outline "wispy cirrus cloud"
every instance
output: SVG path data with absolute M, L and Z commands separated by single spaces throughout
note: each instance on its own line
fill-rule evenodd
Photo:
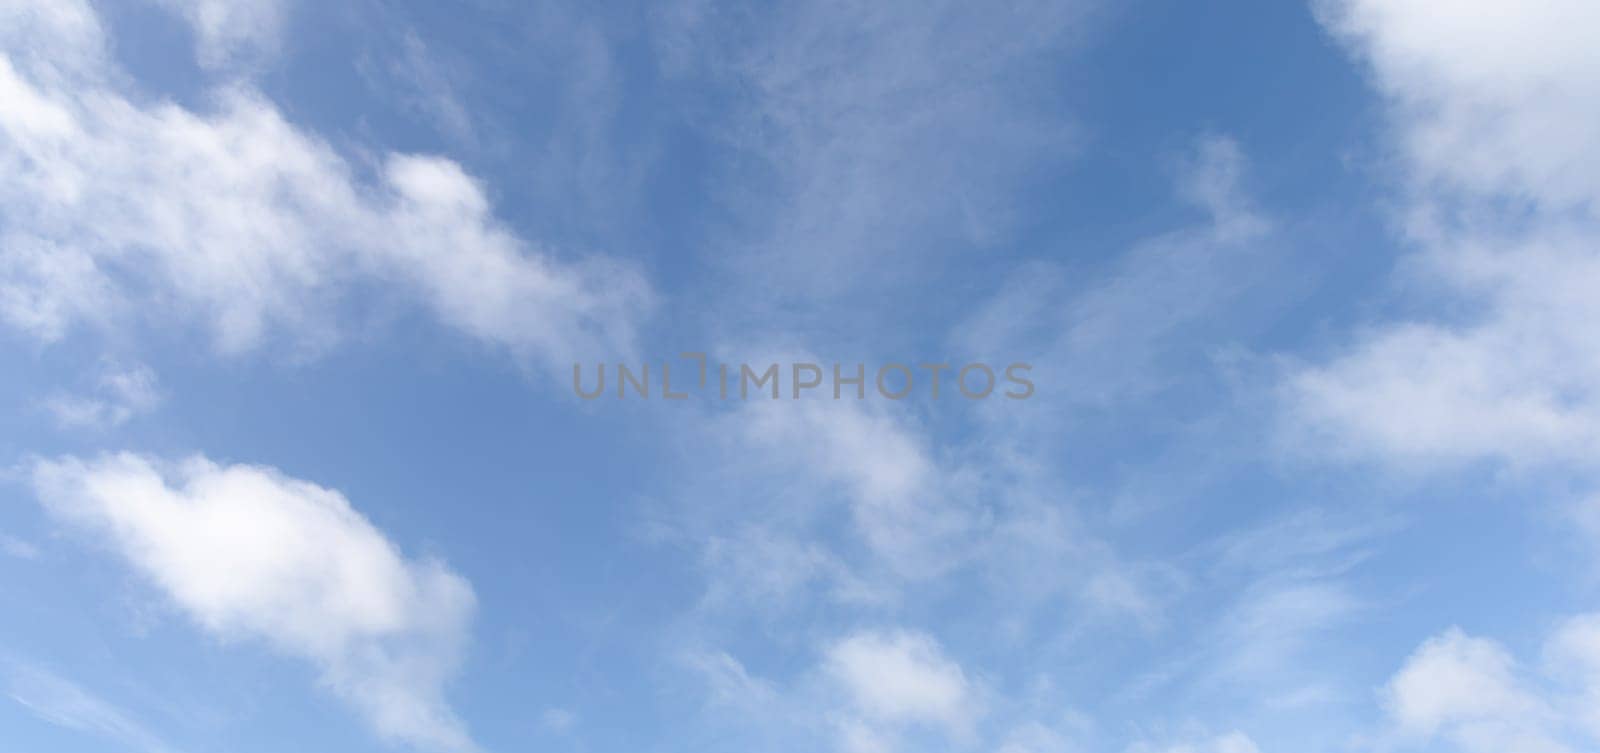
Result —
M 189 24 L 196 38 L 197 55 L 200 62 L 207 67 L 220 68 L 239 64 L 252 65 L 274 56 L 279 50 L 285 25 L 295 0 L 158 0 L 161 4 L 183 17 Z
M 105 739 L 124 749 L 152 753 L 177 753 L 177 749 L 168 744 L 127 711 L 92 693 L 72 681 L 36 666 L 14 665 L 6 672 L 5 692 L 9 698 L 42 720 L 61 727 Z
M 104 362 L 89 391 L 74 393 L 58 393 L 45 399 L 43 405 L 55 418 L 58 424 L 65 428 L 109 429 L 119 426 L 134 418 L 155 410 L 162 400 L 162 394 L 154 371 L 142 364 L 124 366 L 113 362 Z
M 960 3 L 796 3 L 762 15 L 731 11 L 716 3 L 691 0 L 659 9 L 658 51 L 670 74 L 704 79 L 732 96 L 733 117 L 695 123 L 735 156 L 722 163 L 718 201 L 730 209 L 731 226 L 720 239 L 713 263 L 742 283 L 741 307 L 792 312 L 805 299 L 861 301 L 860 294 L 921 279 L 941 260 L 990 246 L 1009 233 L 1015 215 L 1008 197 L 1038 166 L 1062 161 L 1077 147 L 1078 133 L 1041 113 L 1036 91 L 1018 83 L 1038 74 L 1038 62 L 1071 46 L 1095 2 L 1031 3 L 982 10 Z
M 1259 279 L 1230 273 L 1242 264 L 1257 272 L 1274 264 L 1276 227 L 1245 190 L 1247 161 L 1235 141 L 1207 136 L 1177 170 L 1177 191 L 1204 215 L 1194 225 L 1155 235 L 1081 281 L 1026 269 L 949 335 L 956 353 L 987 361 L 1018 353 L 1035 363 L 1042 393 L 1024 405 L 973 408 L 975 421 L 953 436 L 929 426 L 944 413 L 892 402 L 819 399 L 747 402 L 707 415 L 705 431 L 685 443 L 697 458 L 718 457 L 701 479 L 689 474 L 683 510 L 660 516 L 699 551 L 708 589 L 691 629 L 703 673 L 711 704 L 758 704 L 772 713 L 749 720 L 770 732 L 805 725 L 795 719 L 829 718 L 838 735 L 826 743 L 845 750 L 897 750 L 956 744 L 1020 751 L 1051 751 L 1126 741 L 1062 709 L 1070 697 L 1050 671 L 1021 672 L 1014 659 L 1083 661 L 1074 653 L 1102 630 L 1165 647 L 1176 629 L 1198 635 L 1173 683 L 1241 696 L 1290 684 L 1281 672 L 1320 634 L 1340 624 L 1359 605 L 1335 573 L 1201 580 L 1230 556 L 1262 568 L 1260 552 L 1216 551 L 1151 558 L 1128 556 L 1111 538 L 1097 510 L 1105 479 L 1078 479 L 1052 461 L 1070 446 L 1071 423 L 1091 412 L 1157 405 L 1172 385 L 1163 369 L 1176 359 L 1221 372 L 1192 336 Z M 932 714 L 933 701 L 883 700 L 883 707 L 919 709 L 899 716 L 838 707 L 808 694 L 816 687 L 850 674 L 827 661 L 809 673 L 761 676 L 720 646 L 757 640 L 789 646 L 821 633 L 839 633 L 838 644 L 873 656 L 851 666 L 904 664 L 929 669 L 914 685 L 951 700 L 949 714 Z M 1302 559 L 1343 556 L 1346 540 L 1287 546 L 1272 567 L 1302 567 Z M 1188 591 L 1201 589 L 1224 607 L 1218 615 L 1175 614 Z M 991 637 L 984 651 L 939 640 L 970 629 Z M 887 670 L 862 693 L 893 693 Z M 948 599 L 964 605 L 957 616 L 932 608 Z M 1140 680 L 1124 676 L 1103 679 L 1122 691 Z M 892 630 L 849 630 L 862 622 L 903 626 Z M 758 639 L 728 626 L 759 626 Z M 1221 380 L 1204 370 L 1184 379 Z

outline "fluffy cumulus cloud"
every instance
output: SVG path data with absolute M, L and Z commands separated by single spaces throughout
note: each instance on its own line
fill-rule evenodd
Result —
M 207 328 L 222 352 L 245 352 L 276 333 L 300 346 L 322 346 L 338 335 L 340 309 L 358 289 L 394 293 L 431 311 L 442 323 L 537 365 L 559 366 L 584 351 L 627 351 L 651 295 L 637 271 L 599 257 L 560 258 L 529 243 L 496 218 L 481 185 L 449 159 L 405 154 L 383 155 L 370 172 L 291 123 L 260 93 L 240 84 L 214 91 L 208 108 L 201 112 L 132 92 L 108 57 L 99 19 L 84 3 L 29 3 L 0 9 L 0 95 L 9 104 L 0 115 L 0 167 L 9 177 L 0 191 L 0 320 L 50 341 L 79 326 L 116 327 L 128 321 L 174 322 Z M 211 18 L 210 4 L 200 3 L 194 13 Z
M 1390 104 L 1401 184 L 1400 222 L 1418 251 L 1401 275 L 1401 288 L 1413 302 L 1438 303 L 1439 315 L 1377 324 L 1331 361 L 1300 370 L 1290 384 L 1298 424 L 1351 453 L 1373 452 L 1405 464 L 1426 465 L 1489 458 L 1516 465 L 1570 463 L 1593 467 L 1591 448 L 1600 434 L 1600 343 L 1590 325 L 1600 313 L 1594 293 L 1600 277 L 1600 134 L 1588 125 L 1600 118 L 1600 60 L 1592 30 L 1600 19 L 1600 8 L 1580 0 L 1539 0 L 1515 4 L 1344 0 L 1320 4 L 1323 20 L 1365 63 Z
M 1390 713 L 1404 730 L 1434 735 L 1444 726 L 1475 719 L 1532 717 L 1539 704 L 1519 687 L 1513 673 L 1513 661 L 1506 651 L 1492 642 L 1468 637 L 1459 630 L 1453 630 L 1424 643 L 1387 687 Z
M 1533 753 L 1566 753 L 1592 749 L 1600 740 L 1594 704 L 1600 691 L 1600 618 L 1591 615 L 1574 618 L 1559 628 L 1546 643 L 1548 670 L 1542 674 L 1528 671 L 1501 644 L 1452 629 L 1423 643 L 1385 686 L 1382 693 L 1394 741 L 1404 743 L 1442 741 L 1463 753 L 1486 753 L 1512 750 Z
M 876 722 L 925 724 L 938 726 L 957 736 L 968 734 L 977 712 L 977 701 L 960 666 L 944 656 L 938 644 L 927 635 L 898 631 L 894 632 L 865 632 L 851 635 L 831 645 L 826 652 L 825 671 L 846 693 L 852 706 L 862 717 Z
M 70 458 L 36 461 L 31 470 L 32 485 L 51 516 L 94 537 L 117 554 L 206 632 L 227 639 L 253 639 L 314 664 L 330 691 L 355 706 L 380 735 L 428 749 L 460 751 L 474 748 L 464 728 L 443 698 L 444 685 L 456 669 L 476 601 L 469 583 L 437 561 L 409 559 L 337 492 L 285 476 L 270 468 L 220 465 L 199 457 L 172 464 L 126 453 L 89 460 Z
M 1591 94 L 1600 84 L 1600 54 L 1595 51 L 1594 26 L 1600 22 L 1600 8 L 1584 0 L 1531 0 L 1508 5 L 1484 0 L 1324 0 L 1318 7 L 1330 28 L 1350 43 L 1370 66 L 1380 90 L 1390 98 L 1406 158 L 1417 171 L 1415 178 L 1434 189 L 1511 194 L 1558 205 L 1592 205 L 1600 196 L 1600 135 L 1584 125 L 1600 118 L 1600 102 Z

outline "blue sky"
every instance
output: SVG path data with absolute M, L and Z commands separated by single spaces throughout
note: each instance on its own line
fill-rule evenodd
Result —
M 960 3 L 307 3 L 296 0 L 17 1 L 0 9 L 0 472 L 0 749 L 24 751 L 985 751 L 991 753 L 1243 753 L 1367 751 L 1570 753 L 1600 748 L 1600 612 L 1594 611 L 1600 520 L 1600 347 L 1592 333 L 1600 302 L 1600 11 L 1586 0 L 1504 3 L 1379 0 L 1215 4 L 1073 0 L 983 7 Z M 1032 397 L 851 399 L 579 399 L 569 381 L 574 363 L 691 368 L 684 351 L 729 364 L 1030 363 Z

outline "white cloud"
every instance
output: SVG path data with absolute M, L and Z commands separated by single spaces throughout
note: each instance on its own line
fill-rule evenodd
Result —
M 1400 462 L 1422 465 L 1493 457 L 1518 465 L 1560 462 L 1593 465 L 1589 449 L 1600 434 L 1600 345 L 1587 325 L 1600 311 L 1591 292 L 1600 281 L 1600 257 L 1595 257 L 1591 239 L 1600 239 L 1600 233 L 1552 231 L 1546 237 L 1515 239 L 1453 236 L 1422 262 L 1432 271 L 1452 279 L 1472 278 L 1470 287 L 1460 290 L 1468 304 L 1482 311 L 1471 323 L 1403 322 L 1376 328 L 1335 361 L 1297 373 L 1291 383 L 1297 419 L 1350 451 L 1373 450 Z
M 45 400 L 44 404 L 62 427 L 103 429 L 117 427 L 135 417 L 149 413 L 156 408 L 162 398 L 155 373 L 143 364 L 123 366 L 110 362 L 103 364 L 92 391 L 87 394 L 58 393 Z
M 1600 280 L 1600 133 L 1587 125 L 1600 119 L 1600 48 L 1593 33 L 1600 10 L 1584 0 L 1537 0 L 1521 3 L 1347 0 L 1322 4 L 1324 20 L 1371 68 L 1374 81 L 1391 106 L 1404 192 L 1402 208 L 1409 240 L 1421 250 L 1404 269 L 1402 292 L 1410 299 L 1436 304 L 1437 316 L 1374 325 L 1332 361 L 1300 370 L 1290 378 L 1291 411 L 1299 427 L 1343 450 L 1421 467 L 1483 458 L 1524 465 L 1558 462 L 1593 467 L 1592 448 L 1600 432 L 1600 342 L 1589 325 L 1600 313 L 1594 292 Z
M 65 2 L 60 10 L 42 11 L 29 4 L 0 13 L 0 93 L 13 104 L 0 113 L 0 168 L 10 177 L 0 189 L 0 318 L 47 341 L 84 324 L 108 328 L 130 321 L 206 327 L 222 352 L 246 352 L 276 333 L 302 346 L 323 346 L 339 335 L 339 308 L 358 291 L 393 291 L 420 302 L 447 325 L 538 365 L 559 368 L 583 353 L 627 351 L 652 294 L 633 268 L 599 258 L 559 259 L 524 240 L 495 218 L 481 185 L 450 160 L 419 155 L 384 154 L 370 179 L 323 142 L 290 124 L 273 104 L 247 86 L 216 90 L 210 111 L 201 112 L 125 92 L 122 74 L 105 62 L 105 40 L 86 7 Z
M 946 657 L 937 643 L 929 636 L 905 631 L 869 632 L 853 634 L 834 643 L 826 650 L 825 671 L 848 694 L 854 709 L 864 717 L 877 721 L 937 725 L 959 735 L 967 732 L 979 711 L 978 702 L 961 667 Z
M 1565 753 L 1586 748 L 1567 743 L 1569 721 L 1559 710 L 1560 699 L 1547 699 L 1531 685 L 1507 650 L 1492 641 L 1471 637 L 1455 628 L 1424 643 L 1385 687 L 1383 694 L 1388 714 L 1399 736 L 1411 739 L 1444 739 L 1466 753 L 1495 753 L 1512 750 L 1528 753 Z
M 1489 641 L 1471 638 L 1457 629 L 1425 642 L 1390 682 L 1386 691 L 1389 713 L 1404 730 L 1432 735 L 1446 724 L 1492 716 L 1515 717 L 1534 714 L 1539 704 L 1520 689 L 1513 672 L 1514 661 L 1501 647 Z
M 327 687 L 357 708 L 380 735 L 430 749 L 460 751 L 474 748 L 464 728 L 443 698 L 444 685 L 454 673 L 475 606 L 471 585 L 437 560 L 409 560 L 337 492 L 284 476 L 271 468 L 219 465 L 198 456 L 174 465 L 124 453 L 92 460 L 68 458 L 35 462 L 31 482 L 50 515 L 99 538 L 207 632 L 220 637 L 256 639 L 317 666 Z
M 19 63 L 39 77 L 61 82 L 72 76 L 89 75 L 105 63 L 104 31 L 99 17 L 88 3 L 69 1 L 56 3 L 34 2 L 12 2 L 0 7 L 0 44 L 14 64 Z M 0 79 L 5 86 L 11 116 L 44 127 L 61 127 L 62 115 L 52 111 L 26 89 L 15 88 L 15 80 Z
M 1550 633 L 1542 649 L 1544 660 L 1537 672 L 1519 663 L 1505 647 L 1495 641 L 1471 636 L 1455 627 L 1421 644 L 1383 689 L 1382 698 L 1396 737 L 1401 740 L 1443 740 L 1465 753 L 1496 753 L 1509 750 L 1532 753 L 1563 753 L 1594 749 L 1600 742 L 1600 614 L 1583 614 L 1566 620 Z
M 1403 155 L 1424 189 L 1503 195 L 1556 206 L 1590 205 L 1600 198 L 1600 133 L 1587 125 L 1600 119 L 1600 100 L 1592 95 L 1600 86 L 1600 59 L 1594 30 L 1600 22 L 1600 9 L 1586 0 L 1532 0 L 1502 4 L 1491 0 L 1326 0 L 1319 3 L 1324 22 L 1350 43 L 1371 66 L 1378 88 L 1392 103 Z

